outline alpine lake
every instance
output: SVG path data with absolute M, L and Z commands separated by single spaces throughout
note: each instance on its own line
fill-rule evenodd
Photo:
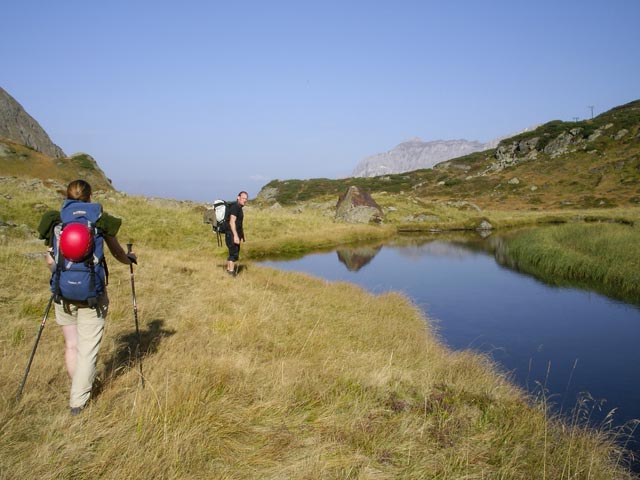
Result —
M 621 441 L 640 456 L 640 432 L 634 428 L 640 416 L 640 300 L 627 302 L 603 295 L 588 287 L 560 286 L 548 283 L 514 269 L 505 254 L 501 237 L 495 233 L 485 238 L 474 232 L 467 234 L 400 235 L 385 243 L 338 248 L 333 251 L 309 254 L 301 258 L 265 261 L 260 264 L 282 269 L 303 272 L 332 281 L 346 281 L 359 285 L 375 294 L 392 290 L 404 293 L 423 311 L 443 343 L 456 350 L 471 349 L 487 355 L 517 384 L 532 396 L 545 399 L 553 412 L 568 419 L 577 417 L 594 428 L 619 430 Z

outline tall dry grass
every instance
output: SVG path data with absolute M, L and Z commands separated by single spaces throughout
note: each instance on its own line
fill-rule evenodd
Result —
M 52 317 L 48 320 L 21 402 L 14 401 L 48 295 L 40 242 L 14 228 L 4 234 L 0 257 L 3 274 L 0 284 L 0 341 L 3 362 L 0 371 L 0 478 L 227 478 L 426 478 L 593 479 L 632 478 L 623 465 L 620 452 L 607 433 L 566 425 L 548 417 L 543 403 L 533 403 L 485 358 L 470 352 L 451 352 L 442 346 L 417 308 L 397 293 L 374 296 L 350 284 L 325 282 L 302 274 L 287 273 L 247 263 L 237 279 L 223 274 L 223 259 L 200 220 L 198 206 L 187 204 L 158 205 L 140 198 L 104 198 L 108 211 L 126 218 L 120 238 L 135 237 L 140 262 L 135 274 L 142 337 L 145 388 L 141 388 L 134 353 L 136 347 L 128 267 L 111 262 L 110 313 L 99 361 L 99 377 L 90 406 L 80 417 L 68 416 L 69 383 L 63 364 L 63 339 Z M 27 212 L 34 199 L 15 196 Z M 254 209 L 246 218 L 256 220 L 265 212 Z M 163 223 L 181 227 L 157 233 Z

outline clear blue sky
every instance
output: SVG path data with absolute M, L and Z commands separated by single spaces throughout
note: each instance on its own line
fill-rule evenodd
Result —
M 205 1 L 22 1 L 5 2 L 0 13 L 0 85 L 22 104 L 67 154 L 83 151 L 92 155 L 118 188 L 127 192 L 205 201 L 219 197 L 232 198 L 242 188 L 254 196 L 262 185 L 272 179 L 348 176 L 363 157 L 388 150 L 408 138 L 487 140 L 553 119 L 589 118 L 591 104 L 596 114 L 640 97 L 640 0 L 446 1 Z

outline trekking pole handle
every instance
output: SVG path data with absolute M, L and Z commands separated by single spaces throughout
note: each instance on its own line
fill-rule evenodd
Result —
M 128 256 L 130 261 L 130 265 L 135 264 L 137 264 L 137 260 L 135 258 L 130 256 L 130 255 L 132 251 L 132 243 L 127 243 L 127 256 Z

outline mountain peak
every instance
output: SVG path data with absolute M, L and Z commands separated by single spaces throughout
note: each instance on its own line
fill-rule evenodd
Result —
M 410 171 L 432 167 L 438 163 L 488 148 L 480 142 L 461 139 L 457 140 L 440 140 L 424 142 L 417 136 L 398 145 L 389 151 L 364 158 L 355 168 L 352 175 L 356 177 L 369 177 Z
M 49 136 L 34 118 L 30 116 L 18 102 L 9 94 L 4 89 L 0 87 L 0 137 L 26 146 L 51 157 L 58 158 L 66 157 L 64 153 L 60 147 L 53 143 Z

